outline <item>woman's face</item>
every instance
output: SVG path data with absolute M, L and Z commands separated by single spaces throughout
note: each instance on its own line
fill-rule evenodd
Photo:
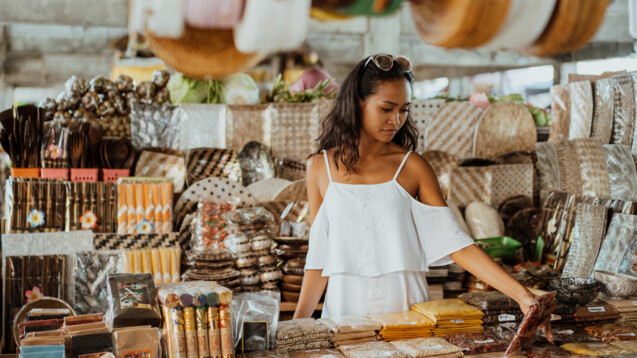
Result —
M 361 107 L 363 115 L 362 126 L 361 131 L 376 140 L 387 143 L 390 142 L 406 121 L 411 101 L 411 85 L 405 80 L 399 79 L 381 83 L 375 94 L 369 96 L 366 100 L 361 102 Z

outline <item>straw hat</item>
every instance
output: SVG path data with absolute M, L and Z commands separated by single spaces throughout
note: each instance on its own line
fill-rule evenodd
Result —
M 256 65 L 266 55 L 259 53 L 242 53 L 235 48 L 233 37 L 233 30 L 207 29 L 197 29 L 186 25 L 182 38 L 176 39 L 158 37 L 147 31 L 146 36 L 156 56 L 161 59 L 172 68 L 190 78 L 221 78 L 236 73 L 242 72 Z

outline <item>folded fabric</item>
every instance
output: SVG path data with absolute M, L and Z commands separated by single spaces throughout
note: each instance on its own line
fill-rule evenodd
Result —
M 436 323 L 441 320 L 480 320 L 484 315 L 480 310 L 464 302 L 460 299 L 444 299 L 425 302 L 415 304 L 413 308 L 415 311 L 431 319 Z
M 340 346 L 338 349 L 348 358 L 376 358 L 380 357 L 387 358 L 410 358 L 410 356 L 389 343 L 381 341 L 373 342 L 361 344 Z
M 277 341 L 285 339 L 289 339 L 297 337 L 304 337 L 306 336 L 323 334 L 329 336 L 329 328 L 319 323 L 314 318 L 307 318 L 303 319 L 296 319 L 287 321 L 283 321 L 279 323 L 276 334 L 276 339 Z
M 376 336 L 376 332 L 374 331 L 368 331 L 364 332 L 342 333 L 334 333 L 330 338 L 331 341 L 334 342 L 349 340 L 363 338 L 372 337 Z
M 367 331 L 377 331 L 382 328 L 382 324 L 364 316 L 358 315 L 349 315 L 345 316 L 339 317 L 322 318 L 317 321 L 328 327 L 332 332 L 341 333 L 349 333 Z
M 404 352 L 415 358 L 428 357 L 438 357 L 440 356 L 454 354 L 458 357 L 462 357 L 462 349 L 440 338 L 417 338 L 413 339 L 391 342 L 390 344 Z
M 445 338 L 449 343 L 462 348 L 464 354 L 475 354 L 482 353 L 501 352 L 505 351 L 509 344 L 486 332 L 480 332 L 478 333 L 458 333 Z

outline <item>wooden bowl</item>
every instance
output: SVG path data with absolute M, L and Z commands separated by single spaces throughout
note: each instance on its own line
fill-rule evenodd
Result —
M 302 286 L 300 285 L 292 284 L 284 282 L 281 283 L 281 287 L 284 291 L 291 292 L 296 292 L 300 293 L 301 289 Z
M 300 293 L 293 292 L 281 291 L 282 297 L 283 297 L 283 301 L 288 302 L 298 302 L 300 295 Z
M 296 285 L 302 285 L 303 279 L 304 276 L 292 275 L 284 275 L 282 279 L 284 281 L 283 282 Z

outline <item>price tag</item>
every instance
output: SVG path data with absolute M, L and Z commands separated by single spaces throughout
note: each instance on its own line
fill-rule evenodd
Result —
M 602 306 L 598 306 L 600 307 L 588 307 L 588 311 L 592 313 L 596 313 L 605 312 L 605 308 Z
M 636 334 L 632 332 L 628 333 L 622 333 L 617 335 L 620 336 L 632 337 L 636 336 Z
M 596 344 L 590 343 L 592 344 L 588 344 L 588 347 L 595 348 L 605 348 L 609 346 L 608 344 Z
M 451 323 L 457 323 L 459 324 L 464 323 L 464 320 L 451 320 Z
M 500 314 L 498 317 L 499 322 L 506 322 L 515 321 L 516 317 L 514 315 L 506 314 Z
M 495 341 L 492 339 L 488 339 L 486 340 L 475 340 L 474 343 L 481 344 L 492 343 Z
M 560 331 L 556 331 L 555 333 L 571 335 L 575 333 L 574 332 L 573 330 L 562 330 Z

